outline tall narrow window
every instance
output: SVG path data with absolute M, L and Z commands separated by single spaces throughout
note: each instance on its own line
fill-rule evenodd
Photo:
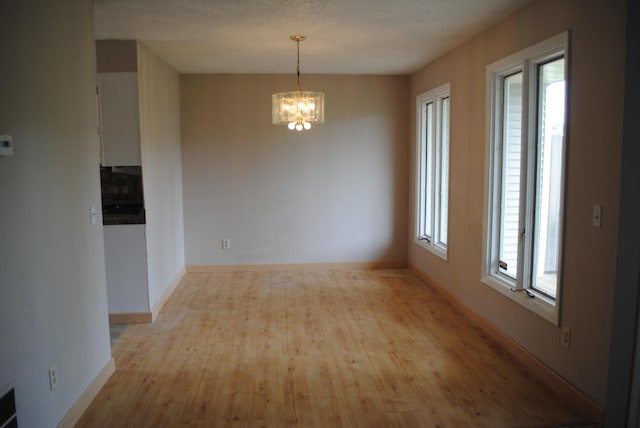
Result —
M 450 103 L 450 97 L 442 98 L 441 107 L 441 138 L 439 162 L 440 166 L 440 170 L 438 175 L 440 179 L 439 188 L 439 217 L 440 221 L 438 222 L 439 230 L 438 236 L 440 244 L 446 247 L 447 243 L 448 223 L 448 204 L 449 174 L 449 125 Z
M 563 159 L 563 147 L 565 123 L 565 103 L 566 93 L 565 62 L 564 58 L 559 58 L 538 66 L 538 104 L 536 138 L 536 168 L 535 209 L 537 213 L 533 227 L 533 259 L 531 287 L 555 299 L 557 295 L 558 283 L 559 246 L 560 242 L 559 227 L 561 220 L 561 206 Z
M 450 86 L 449 83 L 417 96 L 417 138 L 416 227 L 415 242 L 442 258 L 446 260 L 447 254 L 448 226 L 449 166 L 450 102 Z
M 557 325 L 559 316 L 558 305 L 560 282 L 562 231 L 562 207 L 564 183 L 565 145 L 565 111 L 567 79 L 567 33 L 563 33 L 488 66 L 488 95 L 490 100 L 489 123 L 486 220 L 485 253 L 482 280 Z
M 502 146 L 503 155 L 501 165 L 502 170 L 501 185 L 500 235 L 499 271 L 514 279 L 517 277 L 520 206 L 521 156 L 522 126 L 522 77 L 523 73 L 519 71 L 502 79 L 501 83 L 503 87 L 502 127 L 503 131 Z

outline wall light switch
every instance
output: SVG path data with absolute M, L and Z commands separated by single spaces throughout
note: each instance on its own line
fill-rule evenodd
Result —
M 90 219 L 91 225 L 95 225 L 96 224 L 97 214 L 97 210 L 95 206 L 91 206 L 90 209 Z
M 12 156 L 13 154 L 13 145 L 12 136 L 8 135 L 0 135 L 0 156 Z
M 592 212 L 592 226 L 600 228 L 602 223 L 602 206 L 600 205 L 593 205 Z

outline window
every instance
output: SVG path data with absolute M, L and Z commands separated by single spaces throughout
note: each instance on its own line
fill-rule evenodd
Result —
M 449 162 L 450 84 L 448 83 L 417 96 L 417 149 L 416 220 L 415 242 L 445 260 L 447 256 L 448 220 Z
M 487 66 L 489 108 L 488 113 L 488 155 L 483 282 L 512 298 L 553 323 L 558 324 L 562 234 L 566 118 L 568 34 L 564 33 Z

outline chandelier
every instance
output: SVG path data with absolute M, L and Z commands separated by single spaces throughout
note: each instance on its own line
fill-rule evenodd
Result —
M 297 43 L 297 87 L 296 91 L 284 92 L 276 93 L 272 95 L 272 123 L 279 125 L 287 125 L 289 129 L 299 131 L 311 129 L 311 123 L 324 123 L 324 93 L 319 92 L 301 91 L 300 86 L 300 68 L 299 63 L 300 51 L 299 47 L 301 41 L 305 41 L 306 37 L 301 35 L 294 35 L 289 38 Z

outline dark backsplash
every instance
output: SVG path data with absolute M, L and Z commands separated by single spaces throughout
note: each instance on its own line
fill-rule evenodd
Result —
M 130 224 L 145 224 L 145 217 L 142 176 L 140 166 L 127 166 L 125 167 L 101 167 L 100 169 L 102 200 L 103 222 L 104 225 Z

